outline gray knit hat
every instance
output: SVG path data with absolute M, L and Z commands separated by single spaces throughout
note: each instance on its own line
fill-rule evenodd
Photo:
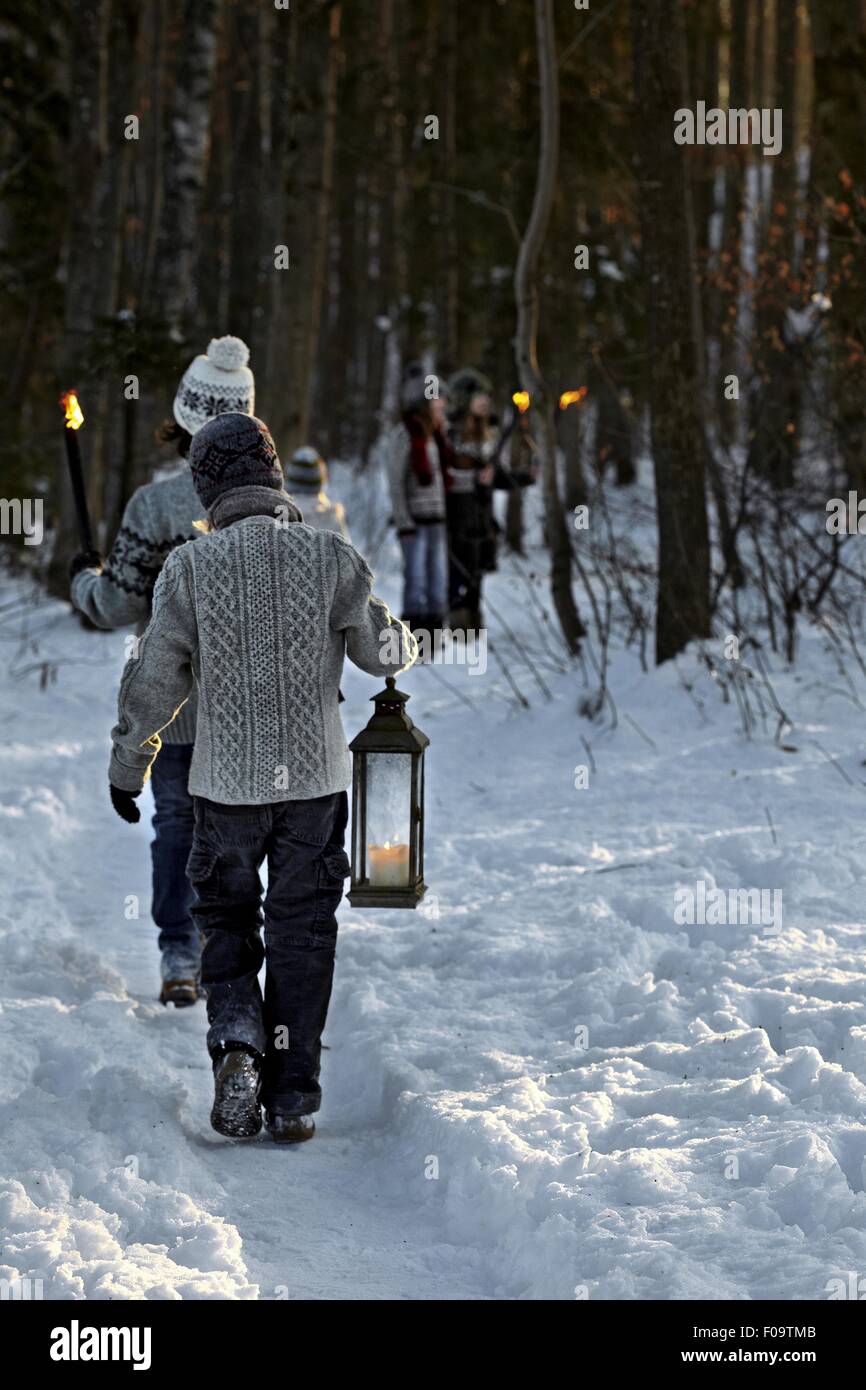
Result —
M 449 391 L 444 381 L 438 379 L 435 373 L 429 372 L 420 361 L 413 361 L 406 367 L 401 388 L 401 406 L 404 411 L 411 411 L 419 409 L 428 404 L 431 398 L 447 398 Z M 428 380 L 436 382 L 436 388 L 430 396 L 427 390 Z
M 210 509 L 219 496 L 231 489 L 247 486 L 260 486 L 283 490 L 283 473 L 272 436 L 264 423 L 255 417 L 237 412 L 219 414 L 197 431 L 190 446 L 189 462 L 196 491 L 205 508 Z
M 182 377 L 173 405 L 173 414 L 179 424 L 193 436 L 209 420 L 224 412 L 239 412 L 252 416 L 255 404 L 255 390 L 253 373 L 248 366 L 249 348 L 239 337 L 226 336 L 210 340 L 206 354 L 196 356 Z
M 285 482 L 287 490 L 291 493 L 316 493 L 327 483 L 327 466 L 316 449 L 308 445 L 300 448 L 294 453 L 287 468 Z

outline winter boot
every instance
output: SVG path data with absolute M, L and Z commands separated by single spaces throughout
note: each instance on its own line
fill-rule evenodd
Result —
M 177 1008 L 183 1008 L 188 1007 L 196 1003 L 200 993 L 198 981 L 193 977 L 188 978 L 163 980 L 160 995 L 160 1002 L 165 1006 L 172 1004 Z
M 448 627 L 452 632 L 461 633 L 465 636 L 466 632 L 473 627 L 474 610 L 464 605 L 452 609 L 448 617 Z
M 315 1124 L 311 1115 L 287 1115 L 267 1110 L 265 1120 L 268 1132 L 276 1142 L 289 1144 L 303 1142 L 312 1138 L 315 1133 Z
M 418 614 L 410 614 L 403 617 L 402 621 L 407 624 L 421 647 L 419 660 L 423 662 L 431 660 L 434 652 L 434 646 L 436 639 L 436 629 L 442 626 L 441 620 L 430 615 Z
M 245 1044 L 228 1042 L 213 1058 L 214 1084 L 214 1100 L 210 1118 L 212 1127 L 219 1133 L 228 1137 L 249 1138 L 259 1133 L 262 1123 L 259 1099 L 262 1057 L 256 1050 Z

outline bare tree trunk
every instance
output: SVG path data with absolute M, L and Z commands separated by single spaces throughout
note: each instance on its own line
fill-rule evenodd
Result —
M 151 281 L 157 253 L 162 206 L 163 182 L 162 170 L 164 151 L 163 133 L 163 67 L 165 59 L 165 6 L 168 0 L 154 0 L 150 21 L 150 41 L 147 59 L 150 70 L 149 92 L 150 122 L 147 137 L 151 163 L 149 190 L 151 194 L 147 211 L 147 224 L 144 240 L 138 298 L 143 302 Z
M 556 401 L 543 377 L 537 351 L 539 310 L 538 263 L 549 222 L 555 190 L 559 150 L 559 87 L 552 0 L 534 0 L 541 110 L 541 134 L 535 191 L 530 218 L 520 246 L 514 280 L 517 315 L 515 354 L 520 387 L 529 393 L 541 427 L 542 471 L 547 542 L 551 553 L 551 593 L 565 641 L 572 652 L 577 653 L 585 630 L 575 603 L 571 585 L 572 558 L 570 537 L 558 488 L 555 421 Z
M 338 0 L 320 0 L 313 12 L 305 14 L 299 36 L 299 63 L 296 111 L 292 142 L 295 153 L 291 174 L 291 215 L 286 237 L 291 267 L 282 273 L 288 277 L 288 348 L 284 378 L 276 395 L 277 423 L 286 453 L 308 441 L 314 373 L 318 352 L 320 317 L 328 259 L 327 234 L 332 194 L 340 49 L 341 5 Z
M 737 345 L 737 306 L 743 283 L 742 264 L 742 225 L 745 208 L 745 181 L 749 147 L 728 146 L 725 157 L 723 224 L 720 239 L 721 262 L 719 272 L 722 285 L 714 309 L 721 340 L 718 377 L 710 383 L 710 389 L 720 396 L 725 378 L 736 373 L 740 354 Z M 733 109 L 748 108 L 751 104 L 752 82 L 754 23 L 754 0 L 731 0 L 730 48 L 728 69 L 729 105 Z M 730 446 L 737 440 L 741 402 L 723 397 L 718 407 L 721 432 L 724 442 Z
M 636 135 L 645 280 L 648 287 L 651 422 L 659 538 L 659 583 L 656 628 L 656 659 L 659 664 L 680 652 L 692 638 L 710 634 L 709 541 L 705 495 L 705 441 L 701 411 L 700 343 L 696 335 L 694 240 L 689 180 L 683 155 L 672 139 L 672 113 L 685 105 L 680 0 L 653 0 L 652 6 L 633 0 L 631 10 L 635 69 Z
M 309 341 L 300 427 L 303 443 L 309 435 L 315 374 L 321 330 L 321 321 L 328 264 L 328 232 L 333 194 L 334 165 L 337 113 L 342 7 L 338 0 L 330 7 L 328 33 L 328 52 L 325 76 L 321 180 L 313 227 L 314 242 L 316 251 L 310 300 Z
M 572 513 L 575 507 L 588 504 L 589 497 L 582 459 L 585 429 L 585 419 L 583 407 L 572 405 L 560 413 L 558 423 L 558 435 L 565 461 L 564 474 L 564 502 L 567 513 Z
M 282 16 L 270 17 L 271 79 L 270 129 L 271 168 L 263 163 L 262 173 L 266 194 L 262 211 L 269 232 L 262 242 L 263 266 L 262 331 L 253 337 L 257 353 L 251 360 L 257 383 L 257 411 L 272 426 L 279 449 L 284 448 L 280 432 L 288 411 L 284 364 L 285 358 L 284 344 L 288 335 L 287 316 L 291 271 L 277 270 L 274 261 L 275 247 L 285 242 L 287 207 L 289 191 L 284 171 L 289 161 L 288 153 L 295 133 L 296 86 L 298 81 L 298 25 Z
M 442 321 L 440 329 L 441 359 L 447 371 L 454 371 L 458 366 L 459 340 L 459 254 L 456 197 L 450 188 L 440 194 L 442 205 L 442 238 L 444 262 L 444 272 L 442 278 Z M 443 111 L 445 169 L 453 172 L 457 159 L 457 69 L 458 57 L 457 8 L 446 0 L 442 15 L 442 63 L 441 68 Z
M 866 62 L 866 13 L 858 25 L 847 0 L 811 0 L 812 31 L 815 66 L 814 143 L 812 158 L 812 198 L 828 234 L 827 286 L 833 302 L 825 330 L 831 401 L 827 409 L 848 487 L 866 492 L 866 420 L 864 416 L 863 372 L 866 359 L 866 272 L 863 254 L 866 195 L 866 90 L 862 76 Z
M 405 303 L 408 287 L 408 264 L 405 239 L 406 184 L 400 102 L 401 89 L 398 56 L 399 35 L 396 30 L 396 12 L 394 0 L 380 0 L 379 21 L 381 28 L 381 47 L 385 92 L 382 99 L 387 123 L 388 174 L 386 184 L 389 196 L 383 212 L 384 242 L 390 249 L 387 259 L 387 315 L 390 325 L 386 335 L 384 367 L 381 383 L 379 417 L 382 423 L 393 417 L 398 404 L 405 342 Z
M 778 0 L 775 11 L 775 78 L 772 104 L 783 111 L 783 149 L 772 162 L 772 187 L 757 308 L 755 363 L 760 384 L 753 398 L 748 463 L 750 470 L 769 479 L 777 488 L 792 486 L 799 436 L 800 384 L 801 361 L 797 343 L 788 340 L 787 315 L 788 307 L 799 307 L 800 295 L 795 279 L 796 232 L 798 207 L 796 79 L 797 75 L 797 7 L 788 0 Z
M 162 180 L 163 207 L 155 268 L 154 286 L 171 335 L 181 342 L 195 309 L 195 263 L 199 229 L 199 216 L 208 147 L 210 105 L 217 46 L 216 35 L 222 0 L 184 0 L 183 13 L 175 48 L 176 57 L 173 87 L 168 105 Z
M 610 378 L 602 360 L 598 360 L 597 380 L 598 419 L 596 437 L 596 455 L 600 476 L 604 475 L 608 465 L 613 464 L 615 469 L 615 481 L 617 486 L 629 486 L 635 482 L 636 472 L 633 457 L 630 425 L 614 382 Z
M 94 361 L 94 333 L 104 329 L 117 308 L 122 252 L 123 217 L 132 145 L 124 137 L 122 114 L 133 71 L 138 15 L 127 11 L 118 0 L 86 0 L 76 11 L 69 35 L 70 109 L 68 224 L 65 251 L 64 336 L 60 360 L 61 386 L 78 389 L 86 417 L 86 430 L 82 440 L 87 467 L 86 486 L 96 536 L 106 495 L 107 430 L 113 401 L 120 406 L 123 374 L 110 381 Z M 67 563 L 79 544 L 65 464 L 59 459 L 57 533 L 48 576 L 51 592 L 67 596 Z M 81 31 L 91 36 L 87 43 L 78 44 L 77 35 Z M 58 408 L 58 443 L 61 416 Z

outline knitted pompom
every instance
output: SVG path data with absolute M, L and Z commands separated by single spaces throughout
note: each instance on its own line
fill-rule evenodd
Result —
M 207 357 L 214 366 L 224 371 L 235 371 L 245 366 L 249 359 L 249 348 L 240 338 L 228 335 L 210 340 L 207 351 Z

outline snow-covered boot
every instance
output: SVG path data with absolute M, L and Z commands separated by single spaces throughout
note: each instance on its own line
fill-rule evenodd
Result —
M 268 1132 L 276 1142 L 289 1144 L 302 1142 L 311 1139 L 315 1133 L 315 1124 L 311 1115 L 287 1115 L 267 1110 L 265 1120 Z
M 160 1002 L 164 1005 L 172 1004 L 177 1008 L 185 1008 L 196 1003 L 199 996 L 199 982 L 193 977 L 188 978 L 172 979 L 163 980 L 160 995 Z
M 246 1044 L 226 1043 L 213 1060 L 214 1082 L 214 1100 L 210 1118 L 212 1127 L 219 1133 L 228 1137 L 247 1138 L 259 1133 L 262 1123 L 259 1096 L 261 1084 L 261 1055 Z

